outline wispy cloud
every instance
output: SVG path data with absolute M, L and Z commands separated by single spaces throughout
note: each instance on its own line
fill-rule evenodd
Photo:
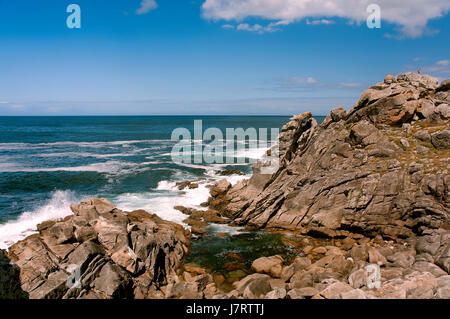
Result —
M 263 27 L 262 26 L 258 24 L 250 25 L 246 23 L 241 24 L 237 25 L 236 29 L 238 30 L 242 30 L 256 32 L 262 32 Z
M 320 92 L 329 92 L 330 90 L 335 91 L 358 92 L 362 89 L 368 85 L 362 82 L 352 82 L 342 81 L 338 82 L 330 81 L 322 81 L 314 77 L 309 76 L 303 77 L 294 76 L 294 77 L 278 79 L 266 82 L 264 88 L 259 89 L 266 90 L 272 90 L 280 92 L 311 92 L 315 91 Z
M 339 82 L 338 87 L 341 88 L 362 88 L 364 85 L 364 83 L 360 82 Z
M 306 22 L 307 25 L 327 25 L 334 24 L 334 21 L 326 19 L 322 19 L 312 20 L 307 19 Z
M 270 89 L 275 91 L 284 92 L 298 92 L 313 91 L 318 88 L 322 87 L 327 84 L 320 81 L 313 77 L 309 76 L 302 77 L 300 76 L 294 76 L 292 77 L 277 79 L 269 82 L 266 89 Z
M 26 106 L 24 104 L 20 103 L 11 102 L 5 101 L 0 101 L 0 111 L 7 114 L 10 113 L 22 113 L 27 110 Z
M 300 83 L 315 84 L 319 82 L 314 78 L 312 77 L 305 77 L 307 78 L 301 77 L 293 77 L 287 80 L 291 81 L 289 82 L 296 83 Z
M 359 24 L 365 21 L 368 16 L 367 10 L 368 5 L 373 3 L 373 0 L 288 0 L 205 0 L 202 6 L 202 13 L 205 18 L 215 20 L 236 21 L 243 24 L 247 18 L 260 18 L 273 23 L 283 22 L 284 25 L 296 22 L 308 18 L 317 20 L 310 25 L 330 23 L 329 18 L 341 18 Z M 450 11 L 450 0 L 427 0 L 425 5 L 423 0 L 394 1 L 390 0 L 379 0 L 375 2 L 381 7 L 381 20 L 394 25 L 399 34 L 390 37 L 409 37 L 413 38 L 437 32 L 437 30 L 430 30 L 427 25 L 430 20 L 445 16 Z M 263 30 L 271 25 L 262 26 Z M 252 27 L 247 31 L 254 31 Z
M 147 13 L 153 10 L 155 10 L 158 6 L 155 0 L 142 0 L 140 3 L 140 7 L 136 10 L 136 14 L 138 15 L 142 15 Z
M 281 26 L 289 24 L 289 21 L 285 21 L 283 19 L 282 21 L 272 22 L 266 25 L 256 24 L 243 23 L 239 23 L 235 25 L 231 24 L 224 24 L 221 26 L 223 29 L 227 29 L 241 31 L 246 31 L 258 33 L 260 34 L 274 32 L 279 31 Z
M 357 96 L 353 97 L 286 97 L 272 96 L 274 97 L 233 99 L 181 100 L 151 100 L 129 101 L 56 101 L 26 102 L 22 110 L 5 108 L 0 103 L 0 116 L 9 115 L 81 115 L 209 115 L 263 115 L 287 115 L 298 114 L 307 111 L 311 111 L 316 115 L 326 115 L 329 111 L 331 105 L 345 105 L 349 108 L 357 100 Z
M 446 59 L 442 60 L 440 60 L 431 65 L 423 67 L 422 69 L 425 73 L 438 74 L 450 74 L 450 60 Z
M 240 31 L 246 31 L 259 33 L 259 34 L 271 32 L 275 32 L 280 30 L 280 26 L 288 24 L 288 22 L 284 21 L 276 21 L 278 22 L 273 22 L 268 24 L 264 26 L 260 24 L 255 24 L 241 23 L 236 25 L 236 26 L 229 24 L 222 25 L 222 28 L 230 29 L 234 29 Z

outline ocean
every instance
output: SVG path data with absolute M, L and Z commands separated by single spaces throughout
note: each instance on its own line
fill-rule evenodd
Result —
M 202 120 L 204 130 L 211 127 L 219 128 L 225 134 L 226 128 L 280 128 L 290 120 L 287 116 L 91 116 L 87 117 L 0 117 L 0 248 L 5 249 L 15 242 L 35 233 L 37 224 L 50 219 L 59 219 L 71 214 L 70 204 L 94 197 L 103 197 L 116 204 L 118 208 L 126 211 L 144 209 L 167 220 L 182 223 L 187 216 L 173 208 L 178 205 L 201 209 L 200 204 L 206 201 L 209 194 L 208 183 L 201 184 L 199 188 L 179 191 L 176 185 L 177 181 L 206 178 L 212 182 L 225 177 L 217 175 L 217 170 L 238 169 L 246 174 L 226 177 L 233 184 L 250 177 L 251 171 L 250 159 L 256 160 L 262 156 L 266 148 L 248 148 L 241 154 L 235 154 L 246 158 L 245 163 L 225 164 L 185 163 L 173 163 L 171 151 L 176 142 L 171 140 L 172 130 L 182 127 L 194 132 L 194 120 Z M 248 246 L 253 237 L 245 237 L 238 229 L 222 225 L 215 225 L 214 231 L 236 235 L 227 245 Z M 208 239 L 203 238 L 198 244 L 197 256 L 210 255 L 217 246 L 224 246 L 213 236 Z M 263 247 L 269 254 L 277 250 L 269 247 Z M 217 260 L 222 260 L 221 254 L 216 254 Z

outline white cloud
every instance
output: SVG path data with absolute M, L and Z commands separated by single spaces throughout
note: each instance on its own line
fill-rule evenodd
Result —
M 311 77 L 305 77 L 307 78 L 299 77 L 294 77 L 290 79 L 291 82 L 296 83 L 302 83 L 313 84 L 317 83 L 317 80 L 315 78 Z
M 225 25 L 220 26 L 225 29 L 234 29 L 235 27 L 234 26 L 229 24 L 225 24 Z
M 25 109 L 25 106 L 22 104 L 12 102 L 4 101 L 0 101 L 0 108 L 7 109 L 11 110 L 20 111 Z
M 252 31 L 255 32 L 261 31 L 261 30 L 263 27 L 262 26 L 258 24 L 250 25 L 246 23 L 242 23 L 244 24 L 240 24 L 235 28 L 238 30 Z
M 367 7 L 374 0 L 206 0 L 202 6 L 203 16 L 208 19 L 244 22 L 245 18 L 254 17 L 261 18 L 276 23 L 280 22 L 287 24 L 307 18 L 314 18 L 321 19 L 335 17 L 347 19 L 351 22 L 361 23 L 367 20 L 368 15 L 366 11 Z M 403 36 L 412 37 L 418 37 L 431 32 L 426 28 L 429 20 L 444 16 L 450 9 L 450 0 L 377 0 L 377 4 L 381 7 L 381 20 L 397 26 L 398 30 Z
M 442 60 L 440 60 L 435 63 L 432 65 L 426 66 L 422 68 L 423 72 L 427 73 L 442 74 L 450 74 L 450 60 L 446 59 Z
M 364 84 L 360 82 L 340 82 L 338 87 L 341 88 L 360 88 L 364 86 Z
M 136 10 L 136 14 L 140 15 L 145 14 L 151 11 L 156 9 L 158 6 L 155 0 L 142 0 L 140 3 L 140 7 Z
M 281 25 L 285 25 L 287 23 L 284 21 L 280 21 L 276 22 L 270 23 L 266 26 L 263 26 L 259 24 L 255 24 L 251 25 L 247 23 L 242 23 L 238 24 L 235 28 L 233 25 L 227 25 L 221 27 L 225 27 L 232 29 L 241 30 L 260 33 L 260 34 L 268 32 L 274 32 L 279 30 L 279 26 Z
M 319 19 L 310 21 L 309 18 L 306 22 L 306 24 L 311 25 L 318 25 L 323 24 L 325 25 L 334 24 L 334 21 L 326 19 Z
M 355 81 L 323 81 L 310 76 L 304 77 L 293 76 L 293 77 L 282 78 L 280 79 L 275 79 L 271 81 L 267 81 L 265 86 L 259 89 L 266 90 L 272 90 L 280 92 L 328 92 L 331 90 L 343 92 L 359 92 L 363 89 L 368 86 L 368 83 L 361 82 Z
M 289 92 L 298 91 L 310 91 L 326 87 L 328 86 L 328 83 L 323 82 L 319 81 L 315 78 L 310 76 L 308 77 L 302 77 L 295 76 L 286 78 L 276 79 L 267 83 L 269 87 L 267 88 L 277 91 Z

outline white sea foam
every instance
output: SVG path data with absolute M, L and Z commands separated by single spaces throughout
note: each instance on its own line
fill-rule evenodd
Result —
M 168 181 L 164 180 L 159 182 L 156 189 L 158 190 L 162 190 L 177 191 L 178 189 L 176 185 L 176 182 L 172 181 Z
M 155 191 L 146 193 L 129 193 L 123 194 L 111 199 L 119 208 L 126 211 L 130 211 L 138 209 L 143 209 L 156 214 L 164 219 L 178 223 L 188 228 L 182 221 L 188 217 L 173 207 L 177 206 L 183 206 L 193 208 L 200 210 L 206 210 L 199 205 L 208 200 L 210 188 L 206 187 L 212 183 L 200 183 L 198 189 L 186 189 L 179 191 L 175 181 L 160 181 Z M 4 249 L 16 242 L 36 232 L 36 225 L 44 221 L 51 220 L 57 220 L 72 214 L 69 204 L 78 202 L 82 199 L 76 197 L 74 193 L 69 191 L 56 191 L 45 204 L 32 211 L 21 214 L 17 220 L 11 221 L 4 224 L 0 225 L 0 249 Z M 225 232 L 232 235 L 241 232 L 241 229 L 222 225 L 212 225 L 212 231 L 217 232 Z M 233 185 L 249 177 L 249 176 L 232 175 L 226 177 Z M 224 177 L 222 176 L 211 174 L 211 176 L 215 181 Z
M 129 167 L 127 168 L 138 166 L 139 164 L 127 162 L 113 161 L 109 161 L 101 163 L 95 163 L 87 165 L 80 166 L 66 167 L 59 167 L 49 168 L 43 167 L 33 168 L 20 166 L 14 163 L 0 163 L 0 172 L 10 172 L 8 173 L 17 172 L 55 172 L 59 171 L 76 172 L 90 172 L 111 173 L 115 173 L 120 171 L 125 168 Z
M 157 190 L 154 192 L 144 193 L 122 194 L 113 199 L 118 208 L 127 211 L 139 209 L 143 209 L 156 214 L 163 219 L 182 224 L 187 227 L 182 221 L 188 217 L 173 207 L 177 206 L 181 206 L 198 209 L 199 210 L 205 210 L 206 208 L 201 207 L 200 204 L 206 201 L 209 196 L 209 189 L 206 184 L 199 184 L 198 189 L 184 189 L 181 193 L 178 189 L 175 182 L 165 181 L 158 182 Z
M 160 216 L 160 217 L 180 223 L 187 217 L 172 207 L 178 205 L 202 210 L 206 209 L 200 206 L 201 203 L 206 202 L 209 196 L 209 190 L 208 186 L 221 179 L 227 179 L 233 185 L 251 177 L 251 175 L 240 175 L 222 176 L 217 174 L 217 170 L 227 166 L 244 166 L 249 164 L 242 164 L 238 163 L 232 164 L 212 164 L 208 165 L 181 163 L 176 164 L 182 167 L 196 168 L 205 170 L 204 174 L 210 177 L 212 181 L 199 183 L 199 187 L 195 189 L 191 189 L 185 188 L 181 193 L 176 184 L 176 181 L 164 180 L 159 182 L 156 191 L 166 191 L 166 193 L 162 193 L 157 196 L 153 195 L 141 196 L 134 194 L 132 200 L 124 198 L 120 199 L 124 207 L 131 207 L 135 209 L 139 208 L 139 205 L 149 207 L 147 208 Z M 213 225 L 213 228 L 220 232 L 225 232 L 233 234 L 242 230 L 227 226 Z M 135 201 L 137 196 L 140 200 L 138 205 Z M 264 154 L 261 151 L 256 154 Z
M 63 142 L 43 143 L 0 143 L 0 150 L 19 150 L 24 149 L 43 148 L 50 147 L 67 146 L 71 146 L 91 148 L 96 148 L 112 146 L 126 146 L 134 144 L 141 144 L 146 143 L 150 144 L 154 143 L 161 144 L 169 144 L 173 142 L 168 139 L 156 139 L 154 140 L 139 140 L 117 141 L 112 141 L 102 142 L 98 141 L 92 142 L 79 142 L 67 141 Z
M 21 240 L 37 231 L 36 227 L 38 224 L 48 220 L 58 220 L 72 214 L 70 207 L 70 203 L 75 203 L 80 201 L 80 199 L 76 197 L 74 193 L 70 191 L 55 191 L 51 196 L 51 198 L 43 205 L 31 211 L 22 213 L 16 220 L 10 221 L 0 225 L 0 249 L 5 249 L 17 241 Z
M 57 157 L 71 157 L 69 158 L 81 157 L 85 158 L 88 157 L 104 159 L 102 158 L 124 157 L 129 157 L 137 155 L 143 152 L 144 150 L 145 149 L 135 149 L 135 150 L 124 153 L 115 153 L 103 154 L 84 152 L 66 152 L 48 153 L 44 153 L 34 154 L 31 156 L 36 157 L 48 158 Z M 25 157 L 23 156 L 15 156 L 18 157 Z
M 234 227 L 224 224 L 211 224 L 210 227 L 210 231 L 214 232 L 215 233 L 226 233 L 230 235 L 234 235 L 239 234 L 245 232 L 245 228 L 243 227 Z
M 242 175 L 220 176 L 215 173 L 216 166 L 190 165 L 186 166 L 200 168 L 207 170 L 207 175 L 211 177 L 212 181 L 204 181 L 199 183 L 199 187 L 195 189 L 186 188 L 180 191 L 175 181 L 164 180 L 159 182 L 154 193 L 123 194 L 114 199 L 114 201 L 120 209 L 127 210 L 144 209 L 156 214 L 164 219 L 179 223 L 186 227 L 189 227 L 182 221 L 188 217 L 173 207 L 178 206 L 182 206 L 199 210 L 206 210 L 200 204 L 207 201 L 210 190 L 208 186 L 212 185 L 215 181 L 225 178 L 233 185 L 250 177 L 250 175 Z M 241 232 L 241 229 L 233 227 L 221 225 L 212 225 L 212 230 L 216 232 L 225 232 L 232 235 Z
M 0 163 L 0 172 L 24 172 L 87 171 L 123 175 L 150 169 L 154 170 L 169 169 L 173 171 L 172 176 L 173 180 L 160 181 L 156 189 L 150 192 L 142 193 L 126 193 L 110 199 L 121 209 L 126 210 L 144 209 L 159 216 L 164 219 L 179 223 L 187 227 L 183 222 L 187 216 L 174 209 L 175 206 L 183 206 L 202 210 L 207 209 L 199 205 L 208 200 L 209 194 L 208 182 L 202 182 L 197 189 L 184 189 L 181 193 L 176 186 L 176 181 L 198 178 L 185 169 L 177 169 L 158 167 L 149 168 L 149 165 L 162 163 L 158 160 L 139 163 L 134 163 L 115 160 L 110 160 L 103 163 L 97 163 L 74 167 L 38 168 L 21 166 L 17 163 Z M 70 191 L 56 191 L 46 203 L 32 211 L 23 213 L 16 220 L 0 225 L 0 248 L 6 248 L 13 243 L 26 237 L 36 231 L 36 225 L 44 221 L 59 219 L 71 214 L 69 204 L 81 201 Z M 0 149 L 40 147 L 51 147 L 61 145 L 72 145 L 80 147 L 101 147 L 115 145 L 127 145 L 139 143 L 170 143 L 170 140 L 147 140 L 145 141 L 126 141 L 82 143 L 68 142 L 35 144 L 15 143 L 0 143 Z M 251 176 L 245 175 L 220 176 L 216 173 L 218 169 L 228 166 L 249 165 L 240 163 L 228 164 L 224 163 L 207 165 L 193 164 L 179 164 L 180 167 L 198 168 L 204 170 L 204 174 L 214 181 L 225 178 L 233 185 Z M 247 149 L 241 154 L 236 155 L 256 159 L 262 157 L 266 149 Z M 233 227 L 220 225 L 212 225 L 213 231 L 224 232 L 234 234 L 242 230 Z M 96 156 L 101 157 L 126 156 L 126 153 L 118 154 L 92 154 L 79 152 L 81 156 Z M 135 151 L 140 153 L 143 148 Z M 68 153 L 60 152 L 62 156 Z M 165 154 L 155 154 L 159 157 Z M 52 155 L 59 156 L 56 152 Z
M 0 163 L 0 173 L 13 173 L 26 172 L 28 173 L 39 172 L 91 172 L 104 173 L 110 175 L 125 175 L 132 174 L 149 170 L 158 170 L 164 168 L 153 168 L 149 165 L 159 164 L 157 162 L 153 161 L 137 163 L 114 160 L 110 160 L 102 163 L 94 163 L 80 166 L 66 167 L 28 167 L 14 163 Z M 163 170 L 170 170 L 168 167 Z
M 245 158 L 255 160 L 262 158 L 266 152 L 268 148 L 246 148 L 242 150 L 236 152 L 235 157 L 240 158 Z
M 252 176 L 250 175 L 230 175 L 232 176 L 227 176 L 226 178 L 233 186 L 244 180 L 248 179 Z

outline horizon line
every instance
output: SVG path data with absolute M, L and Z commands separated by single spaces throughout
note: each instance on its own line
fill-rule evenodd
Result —
M 164 114 L 145 115 L 139 114 L 134 115 L 130 114 L 131 115 L 0 115 L 0 117 L 135 117 L 139 116 L 140 117 L 167 117 L 184 116 L 188 117 L 201 116 L 206 116 L 210 117 L 219 116 L 228 116 L 237 117 L 242 116 L 265 117 L 283 117 L 297 115 L 297 114 L 270 114 L 266 115 L 244 114 L 216 114 L 218 115 L 212 114 L 183 114 L 179 115 L 171 114 L 164 115 Z M 312 116 L 322 117 L 326 117 L 327 115 L 313 115 Z M 303 113 L 298 113 L 299 115 Z

